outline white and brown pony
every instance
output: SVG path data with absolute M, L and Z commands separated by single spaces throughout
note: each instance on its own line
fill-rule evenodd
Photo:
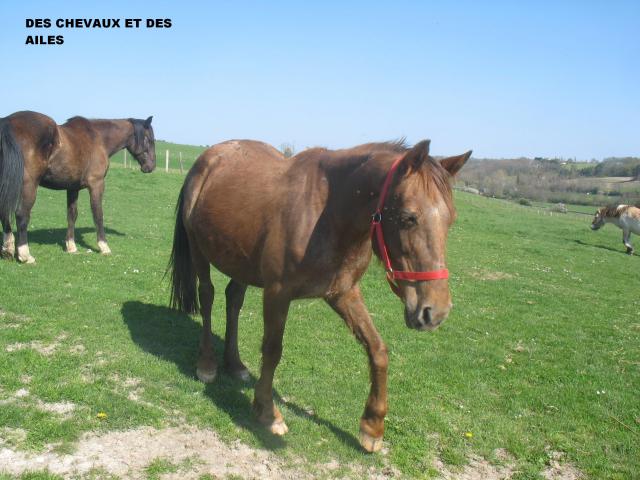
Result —
M 640 236 L 640 208 L 628 205 L 613 206 L 603 207 L 598 210 L 591 225 L 591 230 L 597 230 L 602 227 L 605 223 L 611 223 L 622 229 L 623 233 L 623 242 L 627 250 L 626 253 L 631 255 L 634 249 L 630 242 L 630 236 L 632 232 Z

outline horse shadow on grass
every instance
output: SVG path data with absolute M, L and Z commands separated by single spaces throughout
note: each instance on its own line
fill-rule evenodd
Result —
M 615 248 L 613 247 L 600 244 L 594 244 L 588 243 L 578 239 L 574 239 L 573 241 L 578 244 L 584 246 L 603 249 L 622 254 L 627 255 L 627 254 L 624 249 L 620 248 Z M 635 255 L 635 252 L 634 254 L 631 255 Z
M 189 315 L 161 306 L 134 301 L 124 302 L 121 311 L 123 319 L 129 329 L 133 341 L 145 351 L 150 353 L 161 359 L 174 363 L 183 375 L 195 379 L 195 370 L 202 326 L 192 320 Z M 284 438 L 272 434 L 255 420 L 252 413 L 251 399 L 241 391 L 244 387 L 254 387 L 257 379 L 252 373 L 247 383 L 236 379 L 226 374 L 223 369 L 222 357 L 225 341 L 215 333 L 213 337 L 214 350 L 219 367 L 217 376 L 213 383 L 205 385 L 205 393 L 218 408 L 226 413 L 235 425 L 251 433 L 267 449 L 276 450 L 287 446 Z M 308 413 L 304 408 L 289 401 L 284 402 L 282 398 L 274 389 L 274 398 L 277 404 L 285 405 L 288 411 L 317 425 L 328 429 L 344 444 L 355 449 L 361 449 L 358 440 L 351 434 L 336 426 L 330 421 Z
M 57 228 L 53 229 L 46 229 L 30 230 L 28 233 L 28 239 L 30 243 L 40 244 L 45 245 L 58 244 L 62 250 L 66 250 L 65 241 L 67 232 L 67 228 Z M 95 228 L 89 227 L 75 228 L 75 241 L 77 246 L 84 249 L 97 251 L 95 238 L 96 232 Z M 126 234 L 113 229 L 105 227 L 105 233 L 109 236 L 123 236 Z M 84 239 L 84 234 L 92 234 L 95 242 L 93 246 L 87 243 Z

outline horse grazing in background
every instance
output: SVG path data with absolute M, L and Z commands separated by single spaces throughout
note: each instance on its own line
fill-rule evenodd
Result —
M 471 152 L 437 161 L 430 157 L 428 140 L 409 148 L 400 143 L 372 143 L 345 150 L 310 149 L 288 159 L 270 145 L 253 141 L 229 141 L 211 147 L 200 156 L 188 174 L 178 198 L 173 248 L 169 265 L 172 282 L 171 306 L 192 314 L 199 309 L 204 322 L 196 373 L 203 382 L 212 382 L 218 370 L 212 348 L 211 313 L 214 291 L 210 276 L 210 263 L 232 279 L 225 289 L 227 321 L 224 358 L 225 369 L 241 378 L 249 377 L 238 353 L 237 324 L 247 285 L 263 288 L 263 330 L 261 375 L 255 387 L 253 407 L 258 420 L 278 436 L 289 431 L 273 400 L 272 381 L 282 353 L 282 340 L 290 302 L 294 299 L 320 297 L 340 315 L 368 352 L 371 388 L 360 424 L 360 443 L 367 452 L 381 449 L 387 405 L 387 350 L 367 310 L 358 284 L 372 256 L 372 235 L 377 239 L 373 249 L 385 263 L 390 279 L 405 305 L 404 316 L 407 327 L 431 331 L 445 320 L 452 305 L 445 266 L 446 237 L 455 215 L 450 182 L 470 156 Z
M 634 250 L 630 242 L 630 236 L 632 232 L 640 236 L 640 208 L 628 205 L 620 205 L 616 206 L 601 207 L 596 213 L 591 225 L 591 230 L 597 230 L 602 227 L 605 223 L 611 223 L 622 229 L 623 233 L 623 244 L 625 245 L 627 254 L 631 255 Z
M 97 231 L 98 248 L 102 254 L 111 253 L 104 233 L 102 202 L 104 182 L 109 166 L 109 157 L 125 147 L 139 163 L 142 171 L 148 173 L 155 169 L 155 140 L 151 123 L 152 119 L 92 120 L 77 116 L 70 119 L 63 125 L 58 125 L 50 117 L 36 112 L 22 111 L 0 119 L 0 219 L 3 229 L 2 256 L 16 256 L 19 262 L 32 263 L 36 261 L 30 253 L 27 238 L 27 229 L 38 185 L 57 190 L 67 190 L 67 213 L 68 227 L 66 239 L 66 250 L 70 253 L 77 252 L 74 235 L 79 190 L 88 188 L 93 216 Z M 17 243 L 11 229 L 10 216 L 15 213 L 17 229 Z

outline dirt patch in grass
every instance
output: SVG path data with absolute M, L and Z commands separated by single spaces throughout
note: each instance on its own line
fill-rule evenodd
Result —
M 76 404 L 69 402 L 46 402 L 38 400 L 35 406 L 40 410 L 46 412 L 60 415 L 65 418 L 70 418 L 72 414 L 76 408 Z
M 26 434 L 22 430 L 0 429 L 0 473 L 19 476 L 35 468 L 68 478 L 74 478 L 100 472 L 105 476 L 136 479 L 148 478 L 150 472 L 161 473 L 162 479 L 197 479 L 207 475 L 216 478 L 235 478 L 276 480 L 326 478 L 365 478 L 379 480 L 402 477 L 398 470 L 388 465 L 382 468 L 342 465 L 335 460 L 322 464 L 309 465 L 302 459 L 282 459 L 267 451 L 248 446 L 238 441 L 228 444 L 222 441 L 214 431 L 192 427 L 155 429 L 150 427 L 143 427 L 132 430 L 99 434 L 87 433 L 79 440 L 73 453 L 57 453 L 54 445 L 48 446 L 43 453 L 27 453 L 13 448 Z M 503 451 L 496 451 L 495 457 L 501 464 L 494 464 L 478 456 L 472 456 L 464 467 L 450 467 L 438 459 L 432 464 L 443 480 L 500 480 L 513 478 L 518 472 L 515 460 Z M 541 475 L 547 480 L 578 480 L 585 477 L 573 466 L 564 462 L 561 452 L 549 455 L 550 463 Z
M 478 279 L 488 281 L 494 281 L 511 279 L 515 276 L 508 273 L 496 271 L 482 270 L 471 272 L 471 276 Z
M 542 473 L 543 478 L 547 480 L 579 480 L 585 478 L 584 476 L 576 467 L 569 463 L 565 462 L 565 455 L 561 452 L 554 452 L 552 451 L 547 453 L 550 458 L 549 463 Z
M 0 329 L 16 329 L 21 327 L 32 319 L 24 315 L 19 315 L 0 309 Z
M 19 475 L 36 468 L 69 478 L 90 474 L 97 471 L 123 478 L 146 478 L 149 471 L 163 467 L 166 473 L 161 478 L 197 479 L 208 474 L 216 478 L 235 477 L 253 479 L 308 479 L 322 477 L 331 477 L 337 467 L 336 462 L 309 467 L 302 459 L 288 461 L 278 458 L 270 452 L 250 447 L 238 441 L 228 444 L 222 442 L 216 433 L 210 430 L 192 427 L 156 429 L 147 426 L 132 430 L 102 434 L 86 434 L 80 439 L 73 454 L 57 453 L 54 445 L 49 446 L 44 453 L 35 454 L 14 450 L 0 437 L 0 473 Z M 349 467 L 350 472 L 343 476 L 344 470 L 340 471 L 340 478 L 367 478 L 380 480 L 397 477 L 399 473 L 395 469 L 387 467 L 381 470 Z
M 49 356 L 53 355 L 60 345 L 62 341 L 67 338 L 67 334 L 63 333 L 55 338 L 53 342 L 47 343 L 37 340 L 32 341 L 28 343 L 23 343 L 19 342 L 7 345 L 5 350 L 10 353 L 21 350 L 28 349 L 34 350 L 44 356 Z
M 457 468 L 447 466 L 442 461 L 438 459 L 434 462 L 434 466 L 440 473 L 440 478 L 444 480 L 499 480 L 510 479 L 514 473 L 514 468 L 512 464 L 500 465 L 495 465 L 484 459 L 478 456 L 473 456 L 469 459 L 469 463 L 463 467 Z
M 508 480 L 517 475 L 518 471 L 515 459 L 503 449 L 499 449 L 494 452 L 494 456 L 500 463 L 494 464 L 481 457 L 474 455 L 469 458 L 469 463 L 462 467 L 457 468 L 448 466 L 438 459 L 434 461 L 434 467 L 438 470 L 440 479 L 445 480 Z M 548 480 L 580 480 L 586 477 L 573 465 L 563 461 L 564 455 L 559 452 L 553 452 L 549 454 L 550 462 L 541 473 L 542 477 Z

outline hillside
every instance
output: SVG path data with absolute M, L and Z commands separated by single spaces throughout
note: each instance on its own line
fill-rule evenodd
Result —
M 579 163 L 571 161 L 538 158 L 534 159 L 520 158 L 503 160 L 483 159 L 472 159 L 462 172 L 460 178 L 460 183 L 466 186 L 478 189 L 488 196 L 517 200 L 523 198 L 541 202 L 592 205 L 602 205 L 622 203 L 634 204 L 640 202 L 640 182 L 637 177 L 640 170 L 640 158 L 607 159 L 599 163 Z
M 80 194 L 77 242 L 81 253 L 69 256 L 62 250 L 66 224 L 65 193 L 40 188 L 30 227 L 31 250 L 38 263 L 32 266 L 0 261 L 0 427 L 7 441 L 2 450 L 32 455 L 50 448 L 53 455 L 79 451 L 76 443 L 86 431 L 104 435 L 150 426 L 167 436 L 175 428 L 210 429 L 238 451 L 238 440 L 259 452 L 266 450 L 282 461 L 330 477 L 373 474 L 435 477 L 444 472 L 473 472 L 481 458 L 488 469 L 507 469 L 514 478 L 533 478 L 556 467 L 600 479 L 632 478 L 640 471 L 639 438 L 640 340 L 639 257 L 624 255 L 620 232 L 610 226 L 592 233 L 587 218 L 573 215 L 550 216 L 510 203 L 458 192 L 456 196 L 459 217 L 450 234 L 448 253 L 454 308 L 448 321 L 435 333 L 408 331 L 402 317 L 403 306 L 387 287 L 381 266 L 374 261 L 362 283 L 365 300 L 390 351 L 389 383 L 390 407 L 382 455 L 363 455 L 356 440 L 358 421 L 366 395 L 369 376 L 365 354 L 335 314 L 321 300 L 299 301 L 291 306 L 282 362 L 275 376 L 278 402 L 291 430 L 282 442 L 268 435 L 251 420 L 252 386 L 259 371 L 262 330 L 260 290 L 250 289 L 240 319 L 240 351 L 253 376 L 249 384 L 241 384 L 221 374 L 213 385 L 203 386 L 194 376 L 201 319 L 169 310 L 167 281 L 163 278 L 172 242 L 175 201 L 184 176 L 160 171 L 149 175 L 114 167 L 106 179 L 105 224 L 113 255 L 98 256 L 86 190 Z M 140 476 L 197 470 L 202 451 L 194 450 L 188 462 L 167 449 L 150 463 L 142 464 Z M 224 339 L 224 277 L 215 272 L 214 331 L 218 350 Z M 66 408 L 56 414 L 51 405 Z

